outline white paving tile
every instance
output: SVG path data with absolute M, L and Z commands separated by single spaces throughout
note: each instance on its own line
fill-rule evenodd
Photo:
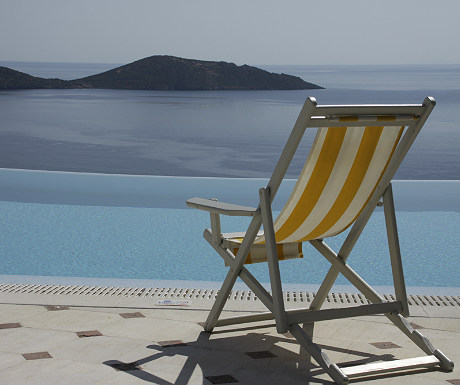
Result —
M 160 319 L 148 317 L 144 318 L 124 319 L 120 318 L 118 321 L 112 325 L 108 325 L 100 329 L 104 335 L 133 339 L 148 339 L 153 341 L 164 340 L 176 340 L 183 339 L 190 335 L 197 335 L 202 329 L 197 323 L 193 322 L 164 319 Z
M 2 310 L 0 313 L 0 324 L 18 322 L 18 318 L 23 321 L 35 318 L 38 315 L 47 311 L 44 306 L 28 305 L 4 304 L 2 304 Z
M 20 354 L 27 353 L 48 351 L 54 347 L 70 342 L 78 337 L 73 333 L 51 330 L 22 327 L 13 329 L 0 330 L 0 339 L 1 343 L 0 347 L 0 351 Z
M 48 311 L 42 306 L 0 305 L 0 315 L 7 311 L 14 315 L 14 320 L 7 317 L 5 322 L 19 322 L 25 327 L 0 330 L 0 384 L 16 385 L 65 384 L 125 385 L 154 383 L 159 384 L 207 384 L 203 377 L 213 375 L 231 374 L 243 384 L 280 384 L 307 385 L 309 364 L 305 352 L 301 352 L 296 340 L 277 334 L 271 322 L 262 323 L 261 329 L 250 325 L 238 325 L 216 329 L 216 334 L 204 333 L 197 322 L 206 320 L 207 312 L 194 309 L 181 309 L 92 308 L 88 307 L 57 311 Z M 316 323 L 314 331 L 314 341 L 329 348 L 331 359 L 344 362 L 394 354 L 403 357 L 423 354 L 395 327 L 390 325 L 385 317 L 364 317 L 357 319 L 348 319 Z M 410 320 L 428 328 L 420 330 L 438 347 L 458 364 L 460 359 L 458 344 L 460 340 L 460 324 L 457 319 L 420 317 Z M 388 376 L 372 379 L 368 384 L 446 384 L 446 380 L 460 378 L 458 366 L 452 373 L 434 371 L 402 376 Z M 129 372 L 118 371 L 108 365 L 114 362 L 127 363 L 137 361 L 143 369 Z M 30 361 L 26 361 L 21 354 L 47 350 L 54 358 Z M 400 349 L 379 350 L 368 343 L 377 341 L 390 341 L 404 347 Z M 278 356 L 270 359 L 253 359 L 244 352 L 267 350 Z M 330 380 L 314 363 L 312 369 L 313 379 L 310 384 Z M 77 338 L 75 331 L 99 330 L 104 336 Z M 164 348 L 157 343 L 165 340 L 182 340 L 188 345 Z M 141 312 L 146 318 L 122 318 L 118 313 Z
M 96 383 L 106 376 L 112 369 L 104 366 L 84 363 L 68 360 L 61 360 L 53 358 L 49 359 L 26 361 L 22 364 L 3 370 L 2 369 L 0 383 L 4 384 L 25 385 L 57 385 L 78 384 L 91 384 Z
M 17 353 L 12 353 L 1 351 L 2 349 L 0 345 L 0 371 L 13 366 L 18 365 L 24 362 L 24 358 L 21 354 Z M 1 334 L 0 336 L 0 342 L 1 340 Z
M 64 359 L 98 364 L 102 364 L 107 361 L 116 360 L 123 362 L 132 362 L 149 354 L 152 354 L 152 350 L 147 347 L 152 342 L 145 340 L 133 340 L 121 338 L 105 336 L 99 336 L 95 337 L 79 338 L 53 348 L 49 351 L 54 357 L 58 357 Z
M 21 323 L 25 326 L 36 328 L 43 328 L 55 330 L 77 332 L 77 331 L 96 330 L 104 326 L 116 323 L 119 319 L 119 316 L 115 314 L 107 313 L 84 311 L 72 308 L 68 310 L 52 311 L 48 311 L 38 314 L 32 318 L 26 319 Z

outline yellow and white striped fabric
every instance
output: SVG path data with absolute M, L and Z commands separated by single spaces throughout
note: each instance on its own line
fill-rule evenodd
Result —
M 277 254 L 279 260 L 285 260 L 297 258 L 303 258 L 302 247 L 302 242 L 296 243 L 289 243 L 277 244 Z M 263 262 L 267 262 L 267 256 L 265 244 L 254 244 L 251 248 L 249 253 L 246 259 L 245 264 L 250 264 Z M 238 238 L 229 240 L 228 246 L 234 255 L 236 255 L 242 242 L 242 238 Z M 228 265 L 226 262 L 226 266 Z
M 309 155 L 290 198 L 274 223 L 275 237 L 283 259 L 302 257 L 301 242 L 334 236 L 349 227 L 356 219 L 372 195 L 386 168 L 404 131 L 404 127 L 396 126 L 370 126 L 366 127 L 323 127 L 319 128 Z M 257 237 L 247 262 L 250 263 L 266 261 L 266 256 L 259 255 L 254 259 L 255 250 L 260 247 L 260 255 L 265 248 L 265 240 L 263 235 Z M 236 250 L 240 244 L 240 239 L 228 239 L 230 247 Z M 356 121 L 358 117 L 348 116 L 339 118 L 337 122 Z M 398 120 L 390 117 L 385 117 L 385 120 Z M 283 245 L 289 245 L 284 251 Z M 383 120 L 376 117 L 376 121 Z

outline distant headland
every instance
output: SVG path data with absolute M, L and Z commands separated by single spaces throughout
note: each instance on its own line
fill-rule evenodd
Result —
M 33 76 L 5 67 L 0 66 L 0 89 L 73 89 L 82 88 L 148 90 L 285 90 L 322 89 L 323 87 L 305 81 L 298 77 L 290 75 L 273 73 L 254 67 L 246 65 L 238 66 L 232 63 L 207 61 L 187 59 L 171 56 L 161 56 L 157 55 L 145 58 L 113 69 L 99 74 L 73 80 L 47 79 Z

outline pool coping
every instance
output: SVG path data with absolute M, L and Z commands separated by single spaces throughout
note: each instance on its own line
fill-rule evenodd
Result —
M 212 289 L 220 289 L 222 282 L 218 281 L 169 280 L 145 279 L 105 278 L 75 277 L 49 276 L 17 275 L 4 275 L 0 274 L 0 284 L 12 284 L 78 286 L 107 287 L 146 288 L 174 288 L 185 289 L 189 288 Z M 460 295 L 460 287 L 445 287 L 407 286 L 407 293 L 413 295 L 446 295 L 455 296 Z M 301 291 L 316 292 L 320 285 L 318 284 L 296 284 L 288 283 L 283 285 L 284 291 Z M 351 285 L 333 285 L 333 291 L 340 292 L 359 293 L 358 289 Z M 390 294 L 394 294 L 394 290 L 393 286 L 373 286 L 378 292 Z M 236 282 L 234 286 L 235 290 L 248 290 L 247 286 L 241 282 Z M 270 283 L 262 283 L 266 289 L 270 289 Z
M 79 286 L 4 284 L 0 284 L 0 304 L 31 305 L 66 307 L 145 309 L 168 309 L 210 310 L 218 293 L 218 289 L 210 289 L 190 288 L 186 289 L 172 288 L 138 288 Z M 420 317 L 460 319 L 460 296 L 444 296 L 428 295 L 408 295 L 410 317 Z M 232 290 L 224 309 L 230 311 L 256 313 L 267 312 L 267 308 L 250 290 Z M 349 307 L 358 307 L 369 303 L 365 297 L 361 294 L 345 292 L 330 292 L 321 308 L 325 309 Z M 316 293 L 301 291 L 285 291 L 283 294 L 286 310 L 299 309 L 308 309 Z M 382 300 L 393 302 L 396 298 L 390 294 L 382 294 Z

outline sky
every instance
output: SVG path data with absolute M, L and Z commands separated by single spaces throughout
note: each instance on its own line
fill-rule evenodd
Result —
M 127 63 L 153 55 L 169 55 L 203 60 L 222 61 L 253 65 L 384 64 L 460 64 L 460 0 L 277 0 L 22 0 L 0 0 L 0 61 L 76 62 L 99 63 Z

